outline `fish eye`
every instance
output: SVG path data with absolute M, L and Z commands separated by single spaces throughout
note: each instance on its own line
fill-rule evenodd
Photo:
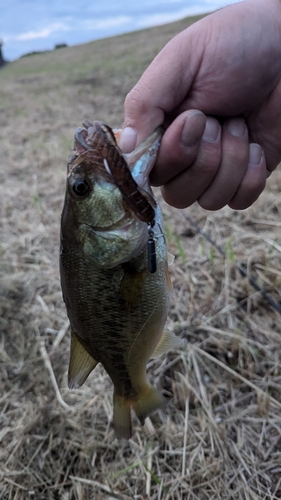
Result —
M 88 192 L 90 188 L 88 182 L 84 179 L 75 179 L 73 183 L 72 188 L 74 192 L 77 196 L 85 196 Z

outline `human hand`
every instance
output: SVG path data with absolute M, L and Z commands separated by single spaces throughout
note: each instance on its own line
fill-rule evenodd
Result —
M 161 185 L 164 199 L 170 204 L 179 208 L 187 207 L 197 200 L 202 207 L 211 210 L 217 210 L 227 204 L 234 209 L 244 209 L 251 205 L 264 189 L 266 178 L 276 167 L 281 159 L 281 2 L 277 0 L 245 0 L 247 1 L 229 6 L 202 19 L 174 37 L 155 58 L 125 100 L 125 125 L 120 144 L 124 152 L 128 152 L 150 135 L 155 128 L 163 123 L 167 128 L 162 140 L 157 162 L 151 174 L 152 185 Z

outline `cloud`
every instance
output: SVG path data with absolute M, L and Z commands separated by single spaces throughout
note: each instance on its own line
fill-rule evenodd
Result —
M 213 9 L 221 8 L 231 4 L 240 2 L 245 0 L 205 0 L 206 5 L 207 4 L 211 4 L 213 7 Z
M 141 16 L 136 19 L 135 26 L 142 27 L 149 27 L 163 24 L 175 21 L 189 16 L 206 13 L 208 10 L 205 6 L 200 9 L 199 7 L 188 8 L 182 9 L 173 13 L 164 13 L 154 14 L 147 16 Z
M 133 18 L 128 16 L 119 16 L 115 17 L 111 17 L 100 19 L 90 19 L 85 21 L 81 21 L 76 24 L 76 28 L 80 28 L 81 32 L 85 31 L 94 30 L 106 30 L 123 26 L 129 25 L 133 22 Z M 68 25 L 64 23 L 53 23 L 40 30 L 35 30 L 29 31 L 12 36 L 5 36 L 5 41 L 24 41 L 48 38 L 51 35 L 55 33 L 59 33 L 73 30 L 73 25 Z
M 30 31 L 13 36 L 7 36 L 5 37 L 5 41 L 21 41 L 34 40 L 42 38 L 48 38 L 52 33 L 64 31 L 68 31 L 71 29 L 64 24 L 60 23 L 54 23 L 41 30 L 35 31 Z
M 127 25 L 133 22 L 133 18 L 129 16 L 118 16 L 116 17 L 110 17 L 97 20 L 94 19 L 83 22 L 83 27 L 84 27 L 89 30 L 102 30 Z
M 204 0 L 204 2 L 198 3 L 194 6 L 190 7 L 186 7 L 182 9 L 176 10 L 173 12 L 151 14 L 148 16 L 140 16 L 137 18 L 135 20 L 134 26 L 143 27 L 149 27 L 163 24 L 179 20 L 189 16 L 203 14 L 216 10 L 216 9 L 233 3 L 243 1 L 241 0 Z
M 207 12 L 241 0 L 191 0 L 187 3 L 182 0 L 143 0 L 139 3 L 130 4 L 131 9 L 128 9 L 128 0 L 92 3 L 92 7 L 89 11 L 81 9 L 81 5 L 73 0 L 69 2 L 70 7 L 54 9 L 54 0 L 47 0 L 50 4 L 50 8 L 45 8 L 45 2 L 36 2 L 37 10 L 31 10 L 32 0 L 27 0 L 31 3 L 29 10 L 24 9 L 18 16 L 16 23 L 4 22 L 1 36 L 5 42 L 5 56 L 9 59 L 14 59 L 24 53 L 34 50 L 44 50 L 62 40 L 69 45 L 85 43 L 91 40 L 105 37 L 176 21 L 185 17 Z M 21 4 L 21 0 L 10 0 L 17 4 Z M 12 11 L 7 10 L 9 15 L 14 15 Z M 86 4 L 86 0 L 81 0 L 82 4 Z M 39 9 L 42 4 L 44 9 Z

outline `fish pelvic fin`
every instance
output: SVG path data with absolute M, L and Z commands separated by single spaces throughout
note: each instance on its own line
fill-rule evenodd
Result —
M 172 332 L 168 330 L 165 330 L 161 336 L 159 341 L 154 351 L 151 356 L 151 358 L 153 358 L 161 355 L 172 349 L 177 349 L 186 347 L 186 342 L 185 340 L 178 337 Z
M 71 389 L 75 389 L 80 387 L 85 381 L 92 370 L 97 366 L 98 362 L 91 356 L 80 342 L 75 333 L 72 330 L 71 335 L 71 346 L 69 367 L 68 374 L 68 387 Z
M 117 439 L 124 439 L 129 440 L 132 436 L 131 413 L 130 402 L 123 397 L 114 392 L 113 401 L 114 410 L 113 411 L 113 420 L 115 435 Z
M 133 409 L 136 414 L 142 425 L 144 425 L 145 419 L 149 415 L 156 410 L 164 407 L 167 402 L 166 398 L 162 394 L 149 384 L 147 383 L 144 389 L 132 404 Z

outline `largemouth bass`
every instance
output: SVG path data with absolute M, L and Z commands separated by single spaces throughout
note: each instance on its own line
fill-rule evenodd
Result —
M 61 221 L 61 241 L 60 264 L 62 292 L 71 326 L 71 350 L 68 379 L 70 388 L 79 388 L 100 361 L 114 384 L 114 402 L 113 423 L 117 438 L 130 438 L 132 434 L 131 423 L 131 407 L 142 424 L 149 414 L 165 404 L 165 398 L 147 380 L 146 365 L 149 358 L 181 343 L 173 334 L 163 332 L 167 317 L 171 287 L 169 279 L 165 239 L 162 228 L 161 210 L 154 197 L 149 184 L 149 174 L 156 158 L 163 131 L 158 129 L 130 155 L 122 155 L 112 130 L 104 124 L 97 122 L 86 122 L 75 134 L 74 152 L 68 163 L 66 192 Z

